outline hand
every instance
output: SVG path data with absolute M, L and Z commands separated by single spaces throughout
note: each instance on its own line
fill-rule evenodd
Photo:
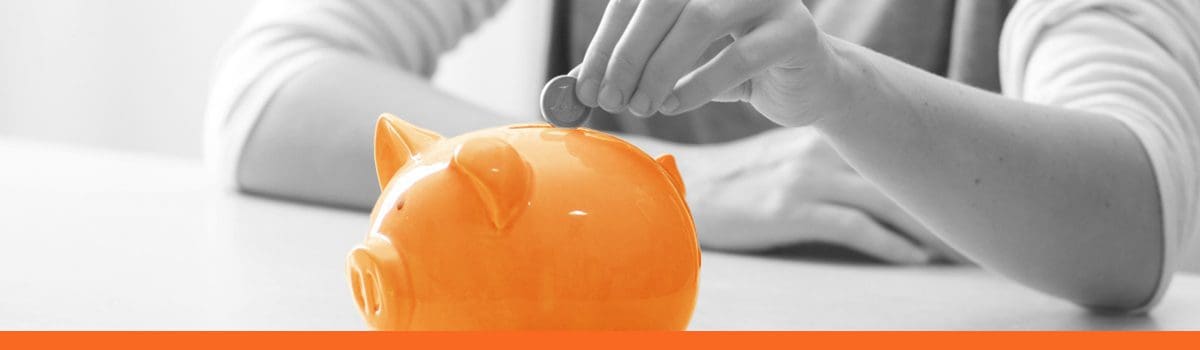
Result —
M 767 117 L 783 125 L 794 126 L 812 124 L 824 114 L 814 108 L 816 103 L 845 98 L 832 65 L 835 61 L 824 34 L 816 27 L 807 8 L 799 0 L 612 0 L 578 70 L 578 98 L 586 105 L 616 112 L 628 109 L 635 114 L 645 116 L 657 111 L 667 114 L 678 114 L 698 107 L 710 101 L 747 101 Z M 735 40 L 710 59 L 703 56 L 710 43 L 730 36 Z
M 870 183 L 859 175 L 812 128 L 772 130 L 742 141 L 714 146 L 707 146 L 683 153 L 678 159 L 688 191 L 688 199 L 696 221 L 700 243 L 706 248 L 736 251 L 760 251 L 799 243 L 823 242 L 844 246 L 892 263 L 909 264 L 927 263 L 935 259 L 966 261 Z

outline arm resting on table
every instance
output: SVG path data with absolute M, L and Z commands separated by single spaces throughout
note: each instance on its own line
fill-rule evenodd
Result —
M 431 130 L 447 135 L 455 135 L 468 131 L 513 122 L 434 88 L 427 80 L 409 73 L 365 58 L 349 55 L 318 62 L 283 85 L 267 106 L 247 141 L 236 169 L 237 182 L 243 191 L 288 199 L 369 210 L 380 192 L 376 179 L 373 152 L 374 123 L 381 113 L 392 113 Z
M 218 181 L 247 192 L 354 208 L 369 208 L 378 190 L 373 180 L 370 142 L 373 120 L 383 112 L 390 112 L 449 136 L 462 131 L 504 123 L 480 109 L 438 91 L 426 81 L 436 69 L 438 58 L 497 11 L 505 0 L 336 0 L 314 1 L 274 0 L 259 2 L 235 37 L 227 44 L 215 76 L 206 113 L 206 155 Z
M 1146 148 L 1151 137 L 1135 131 L 1120 113 L 1158 112 L 1157 118 L 1178 116 L 1180 111 L 1138 107 L 1177 97 L 1169 94 L 1128 95 L 1125 86 L 1175 77 L 1171 57 L 1153 49 L 1154 42 L 1117 22 L 1104 24 L 1132 37 L 1094 35 L 1087 40 L 1068 36 L 1046 36 L 1043 47 L 1083 42 L 1099 48 L 1147 44 L 1152 60 L 1129 62 L 1126 56 L 1097 56 L 1096 70 L 1084 73 L 1116 81 L 1084 94 L 1053 101 L 1008 98 L 947 81 L 855 45 L 834 40 L 834 50 L 843 58 L 842 79 L 853 82 L 848 90 L 849 110 L 822 119 L 818 126 L 853 165 L 934 230 L 981 265 L 1040 290 L 1098 310 L 1142 310 L 1152 305 L 1174 268 L 1167 257 L 1179 248 L 1175 237 L 1189 233 L 1166 218 L 1183 210 L 1178 206 L 1164 207 L 1160 190 L 1173 188 L 1162 184 L 1151 157 L 1159 148 Z M 1046 56 L 1035 51 L 1029 61 L 1029 74 L 1043 73 L 1046 63 L 1070 58 Z M 1074 90 L 1069 84 L 1040 86 L 1042 93 Z M 1064 28 L 1094 19 L 1084 16 L 1061 23 Z M 1132 73 L 1103 71 L 1114 64 Z M 1130 103 L 1086 103 L 1104 99 Z M 1193 158 L 1173 160 L 1182 163 L 1193 162 Z

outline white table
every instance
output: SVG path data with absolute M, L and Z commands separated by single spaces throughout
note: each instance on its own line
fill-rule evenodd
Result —
M 208 184 L 199 162 L 11 140 L 0 142 L 0 329 L 363 329 L 347 287 L 343 259 L 349 248 L 363 239 L 367 225 L 366 214 L 249 197 L 221 191 Z M 1039 294 L 972 267 L 900 267 L 848 265 L 705 252 L 703 259 L 701 290 L 691 329 L 1200 329 L 1200 275 L 1179 275 L 1162 304 L 1148 317 L 1117 318 L 1094 316 L 1069 304 Z

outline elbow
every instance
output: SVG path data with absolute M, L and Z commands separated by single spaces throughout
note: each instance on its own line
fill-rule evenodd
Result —
M 223 122 L 227 115 L 212 112 L 214 108 L 210 106 L 205 118 L 205 128 L 203 138 L 203 158 L 206 174 L 211 182 L 220 189 L 228 191 L 240 189 L 236 180 L 238 168 L 236 160 L 239 148 L 235 141 L 237 138 Z
M 1044 269 L 1052 271 L 1043 282 L 1053 288 L 1051 292 L 1091 311 L 1106 314 L 1133 314 L 1144 313 L 1153 307 L 1168 284 L 1174 270 L 1172 241 L 1168 239 L 1170 228 L 1165 226 L 1157 189 L 1152 174 L 1144 173 L 1150 166 L 1141 164 L 1128 167 L 1144 172 L 1133 176 L 1122 176 L 1127 179 L 1141 179 L 1141 181 L 1128 181 L 1110 188 L 1105 201 L 1095 201 L 1112 204 L 1089 206 L 1060 222 L 1057 232 L 1066 232 L 1049 252 Z
M 1106 283 L 1098 285 L 1094 289 L 1086 288 L 1080 288 L 1076 291 L 1075 296 L 1071 301 L 1092 312 L 1108 315 L 1130 315 L 1143 314 L 1155 306 L 1158 300 L 1160 284 L 1157 278 L 1152 282 L 1124 282 Z
M 1168 266 L 1161 246 L 1154 248 L 1144 245 L 1146 249 L 1154 252 L 1149 254 L 1128 254 L 1132 251 L 1122 252 L 1121 256 L 1110 256 L 1100 261 L 1092 260 L 1093 268 L 1080 269 L 1071 277 L 1062 279 L 1047 291 L 1095 313 L 1121 315 L 1145 313 L 1156 304 L 1171 275 L 1169 271 L 1164 271 Z
M 981 264 L 1039 291 L 1098 313 L 1109 314 L 1135 314 L 1144 312 L 1153 307 L 1171 275 L 1171 266 L 1162 230 L 1156 225 L 1127 225 L 1138 220 L 1120 220 L 1108 226 L 1120 226 L 1125 223 L 1124 227 L 1105 229 L 1105 225 L 1090 225 L 1078 220 L 1069 220 L 1077 226 L 1073 229 L 1063 229 L 1057 232 L 1070 233 L 1052 236 L 1072 238 L 1044 242 L 1038 245 L 1028 246 L 1020 253 L 1010 250 L 1002 256 L 992 256 L 988 259 L 977 259 Z

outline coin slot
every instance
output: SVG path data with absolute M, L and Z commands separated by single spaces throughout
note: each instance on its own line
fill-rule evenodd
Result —
M 552 125 L 545 123 L 536 123 L 532 124 L 522 124 L 509 126 L 508 129 L 537 129 L 552 128 Z

